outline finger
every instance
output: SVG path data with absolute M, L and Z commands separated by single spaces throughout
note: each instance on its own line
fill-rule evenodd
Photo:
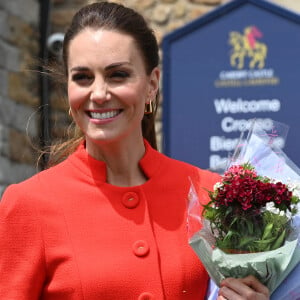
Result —
M 253 289 L 254 290 L 259 293 L 262 293 L 264 295 L 269 296 L 269 292 L 268 288 L 264 285 L 257 279 L 253 276 L 251 275 L 241 279 L 241 283 L 242 282 Z
M 219 292 L 219 296 L 218 300 L 221 299 L 226 299 L 243 300 L 247 298 L 242 298 L 242 297 L 239 293 L 232 289 L 228 287 L 224 286 L 220 288 Z
M 269 293 L 268 289 L 261 284 L 256 278 L 252 276 L 247 277 L 242 279 L 242 278 L 237 279 L 235 278 L 227 278 L 221 282 L 221 288 L 219 294 L 229 299 L 269 299 Z
M 247 294 L 252 291 L 252 288 L 247 285 L 247 284 L 243 282 L 241 278 L 225 278 L 221 283 L 221 287 L 227 288 L 231 291 L 234 291 L 236 294 L 243 295 Z M 224 290 L 228 291 L 225 289 L 224 289 Z

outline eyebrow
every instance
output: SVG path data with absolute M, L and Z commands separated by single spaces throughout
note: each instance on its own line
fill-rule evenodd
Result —
M 118 67 L 125 65 L 129 65 L 130 63 L 126 61 L 122 62 L 114 63 L 104 68 L 106 69 L 104 70 L 108 70 Z
M 112 69 L 125 65 L 129 65 L 130 63 L 126 61 L 122 62 L 114 63 L 105 67 L 104 70 L 107 71 L 111 69 Z M 89 68 L 81 66 L 78 66 L 71 68 L 70 72 L 77 71 L 77 72 L 84 71 L 88 71 L 89 69 Z

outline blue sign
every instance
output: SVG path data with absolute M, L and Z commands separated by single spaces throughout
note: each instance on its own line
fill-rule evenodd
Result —
M 229 154 L 233 152 L 242 131 L 248 129 L 254 118 L 267 130 L 271 130 L 273 120 L 286 124 L 290 127 L 286 143 L 279 137 L 275 143 L 300 167 L 300 144 L 298 132 L 300 125 L 300 16 L 274 4 L 260 0 L 235 0 L 198 19 L 166 36 L 163 41 L 163 151 L 171 157 L 191 163 L 200 167 L 218 171 L 223 168 Z

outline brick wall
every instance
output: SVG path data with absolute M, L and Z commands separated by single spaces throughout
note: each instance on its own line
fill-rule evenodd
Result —
M 1 106 L 0 113 L 0 193 L 7 184 L 23 180 L 37 171 L 36 164 L 37 153 L 32 149 L 32 143 L 36 145 L 39 134 L 40 125 L 38 117 L 38 109 L 40 102 L 38 90 L 39 82 L 37 74 L 33 71 L 39 51 L 39 0 L 0 0 L 0 102 Z M 136 9 L 146 17 L 155 31 L 159 41 L 167 33 L 201 16 L 229 0 L 121 0 L 115 1 Z M 95 1 L 81 0 L 52 0 L 51 19 L 51 33 L 64 32 L 74 12 L 83 5 Z M 53 92 L 51 98 L 52 113 L 51 117 L 53 124 L 52 135 L 55 139 L 63 137 L 70 120 L 67 114 L 68 108 L 66 102 Z M 271 1 L 297 12 L 300 12 L 300 1 L 290 0 L 273 0 Z M 161 131 L 161 120 L 157 124 L 158 131 Z

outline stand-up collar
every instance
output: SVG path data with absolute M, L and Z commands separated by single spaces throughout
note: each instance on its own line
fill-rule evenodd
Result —
M 78 169 L 82 172 L 98 181 L 106 182 L 107 175 L 106 166 L 105 162 L 96 159 L 89 155 L 85 148 L 84 141 L 78 147 L 76 151 L 68 158 L 68 161 L 72 163 Z M 144 155 L 140 160 L 139 164 L 142 170 L 148 179 L 151 179 L 161 166 L 161 162 L 163 155 L 151 147 L 151 145 L 144 138 L 145 151 Z

